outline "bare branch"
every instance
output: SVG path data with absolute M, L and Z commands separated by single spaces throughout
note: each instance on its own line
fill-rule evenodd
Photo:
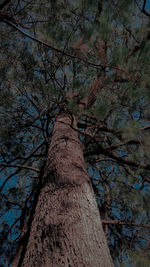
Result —
M 8 164 L 0 163 L 0 168 L 1 166 L 4 167 L 11 167 L 15 168 L 13 167 L 17 168 L 21 168 L 28 169 L 33 171 L 40 172 L 40 170 L 29 166 L 23 165 L 14 165 Z
M 139 227 L 150 228 L 150 225 L 146 225 L 140 224 L 129 222 L 123 222 L 119 220 L 103 220 L 102 218 L 102 222 L 103 224 L 107 224 L 122 225 L 135 226 Z
M 65 52 L 60 49 L 56 48 L 49 44 L 33 36 L 28 33 L 25 32 L 19 27 L 10 21 L 6 20 L 7 19 L 2 18 L 2 21 L 11 26 L 21 33 L 25 36 L 36 42 L 40 43 L 40 44 L 45 46 L 55 51 L 64 55 L 65 56 L 75 59 L 77 59 L 84 62 L 97 68 L 101 68 L 101 65 L 99 64 L 95 64 L 86 60 L 83 58 L 73 55 L 69 54 Z
M 146 4 L 146 0 L 144 0 L 143 6 L 141 12 L 145 14 L 145 15 L 150 17 L 150 15 L 145 9 Z
M 4 0 L 0 5 L 0 10 L 1 10 L 12 0 Z
M 146 126 L 142 128 L 140 129 L 142 130 L 146 130 L 150 129 L 150 126 Z
M 142 167 L 143 169 L 150 170 L 150 165 L 141 163 L 139 162 L 134 161 L 130 160 L 129 160 L 126 158 L 120 157 L 116 154 L 111 152 L 112 151 L 103 151 L 105 155 L 110 157 L 114 159 L 120 164 L 122 165 L 123 164 L 135 167 Z
M 21 33 L 25 36 L 36 42 L 40 43 L 40 44 L 45 46 L 59 53 L 60 53 L 65 56 L 75 59 L 77 59 L 86 63 L 89 65 L 90 65 L 97 68 L 102 68 L 101 64 L 95 64 L 85 59 L 78 56 L 72 55 L 67 53 L 63 50 L 56 48 L 49 44 L 33 36 L 28 33 L 25 32 L 19 27 L 15 24 L 10 21 L 7 20 L 2 18 L 2 21 L 11 26 Z M 131 80 L 137 81 L 137 78 L 131 75 L 126 70 L 119 68 L 115 66 L 108 66 L 110 65 L 104 67 L 112 69 L 114 69 L 124 73 L 129 76 Z
M 115 163 L 117 163 L 117 161 L 111 158 L 100 158 L 95 160 L 96 162 L 107 161 L 111 161 Z

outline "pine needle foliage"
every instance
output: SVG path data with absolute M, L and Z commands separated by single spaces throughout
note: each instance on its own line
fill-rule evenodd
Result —
M 1 223 L 0 234 L 1 243 L 0 255 L 0 266 L 7 266 L 12 260 L 16 250 L 23 226 L 29 216 L 35 193 L 45 160 L 56 115 L 63 109 L 78 116 L 78 130 L 89 175 L 92 182 L 106 235 L 115 266 L 149 266 L 150 260 L 149 246 L 150 230 L 150 150 L 149 146 L 150 136 L 150 114 L 149 110 L 150 98 L 150 41 L 148 3 L 145 7 L 139 0 L 103 1 L 96 0 L 80 1 L 61 0 L 49 1 L 26 1 L 5 1 L 0 10 L 0 34 L 1 38 L 0 53 L 0 119 L 1 123 L 0 134 L 0 216 Z M 103 78 L 103 87 L 97 82 L 99 78 Z M 93 99 L 90 103 L 91 92 Z

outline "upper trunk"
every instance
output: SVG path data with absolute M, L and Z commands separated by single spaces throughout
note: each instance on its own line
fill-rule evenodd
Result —
M 98 209 L 94 196 L 90 181 L 87 173 L 84 161 L 82 149 L 78 137 L 78 133 L 76 129 L 76 119 L 66 113 L 62 113 L 57 116 L 49 149 L 47 161 L 45 168 L 42 185 L 36 206 L 31 227 L 27 246 L 25 251 L 20 253 L 21 257 L 17 256 L 12 266 L 58 267 L 56 266 L 75 267 L 112 267 L 113 265 L 102 227 Z

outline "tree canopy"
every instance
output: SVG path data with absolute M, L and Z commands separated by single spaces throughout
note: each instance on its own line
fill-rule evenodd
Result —
M 5 266 L 13 259 L 19 240 L 22 228 L 29 215 L 40 176 L 45 163 L 47 150 L 50 142 L 55 118 L 59 111 L 64 109 L 71 114 L 78 116 L 78 131 L 88 172 L 91 179 L 110 250 L 116 266 L 145 266 L 149 266 L 150 258 L 149 248 L 150 230 L 150 150 L 149 146 L 150 138 L 150 110 L 149 106 L 150 100 L 150 23 L 149 19 L 150 15 L 148 1 L 132 0 L 85 0 L 53 0 L 49 1 L 43 0 L 17 0 L 13 1 L 5 0 L 0 4 L 0 34 L 1 38 L 0 51 L 0 118 L 1 122 L 0 135 L 0 215 L 1 221 L 0 236 L 1 242 L 0 255 L 0 265 Z

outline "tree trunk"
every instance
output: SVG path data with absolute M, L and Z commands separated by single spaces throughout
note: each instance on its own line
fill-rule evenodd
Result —
M 78 133 L 76 129 L 76 120 L 74 116 L 72 117 L 67 113 L 63 112 L 57 116 L 54 128 L 43 177 L 42 186 L 37 202 L 31 226 L 27 245 L 24 253 L 19 253 L 22 257 L 17 256 L 12 266 L 39 267 L 84 267 L 112 267 L 113 263 L 107 245 L 94 195 L 84 162 L 83 153 L 78 137 Z

